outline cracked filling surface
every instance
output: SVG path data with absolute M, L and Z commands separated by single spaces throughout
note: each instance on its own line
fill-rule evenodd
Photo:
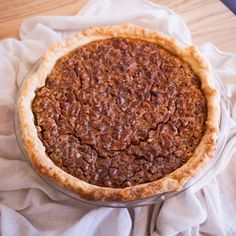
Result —
M 180 167 L 192 156 L 204 133 L 207 114 L 206 101 L 201 89 L 201 83 L 188 64 L 165 49 L 153 43 L 136 39 L 113 38 L 93 42 L 81 47 L 58 59 L 51 73 L 47 78 L 45 86 L 37 90 L 32 105 L 38 135 L 44 146 L 48 155 L 55 164 L 66 172 L 82 180 L 97 186 L 121 188 L 154 181 L 163 177 Z

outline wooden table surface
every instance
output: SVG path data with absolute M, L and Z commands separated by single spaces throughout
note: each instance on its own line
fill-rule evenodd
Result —
M 224 5 L 218 0 L 180 0 L 176 1 L 170 0 L 152 0 L 156 3 L 167 6 L 182 16 L 185 20 L 192 33 L 194 43 L 198 45 L 207 42 L 212 42 L 221 50 L 236 53 L 236 16 Z M 83 7 L 87 0 L 30 0 L 0 0 L 0 39 L 11 37 L 17 38 L 20 24 L 28 17 L 38 15 L 71 15 L 76 13 Z

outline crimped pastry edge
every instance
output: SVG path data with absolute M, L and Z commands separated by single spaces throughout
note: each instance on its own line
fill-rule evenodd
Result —
M 198 173 L 199 171 L 214 154 L 217 139 L 219 130 L 219 119 L 220 115 L 219 102 L 219 94 L 213 84 L 210 66 L 198 51 L 194 45 L 184 48 L 173 39 L 163 35 L 159 32 L 133 25 L 125 24 L 126 25 L 110 26 L 89 29 L 78 33 L 74 36 L 48 50 L 41 59 L 38 70 L 23 82 L 17 105 L 23 144 L 26 151 L 32 163 L 38 172 L 51 178 L 61 185 L 85 199 L 98 201 L 118 201 L 122 202 L 141 199 L 153 196 L 162 193 L 176 190 L 177 191 L 181 190 L 186 182 L 192 177 Z M 38 137 L 36 128 L 34 122 L 34 117 L 31 108 L 31 103 L 35 96 L 35 90 L 45 85 L 46 78 L 50 73 L 58 59 L 69 52 L 75 49 L 93 41 L 107 39 L 113 37 L 136 38 L 156 43 L 178 56 L 184 61 L 188 63 L 201 80 L 202 86 L 202 90 L 206 98 L 208 112 L 206 126 L 206 131 L 195 151 L 192 157 L 181 167 L 164 177 L 152 182 L 124 188 L 109 188 L 96 186 L 85 182 L 67 173 L 55 165 L 47 155 L 44 146 Z

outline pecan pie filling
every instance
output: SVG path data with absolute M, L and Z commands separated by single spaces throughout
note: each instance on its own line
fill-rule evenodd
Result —
M 32 105 L 38 135 L 42 142 L 48 155 L 55 164 L 66 172 L 82 180 L 97 186 L 119 188 L 127 187 L 154 181 L 163 177 L 185 164 L 192 155 L 204 134 L 207 116 L 206 100 L 201 89 L 201 83 L 188 64 L 165 49 L 153 43 L 136 39 L 113 38 L 111 39 L 92 42 L 71 52 L 57 61 L 51 73 L 47 78 L 45 86 L 37 90 Z

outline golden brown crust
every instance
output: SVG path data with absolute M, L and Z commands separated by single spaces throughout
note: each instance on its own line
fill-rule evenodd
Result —
M 88 29 L 83 32 L 78 33 L 73 37 L 55 46 L 46 52 L 42 58 L 37 72 L 23 83 L 18 102 L 18 110 L 23 143 L 30 159 L 39 173 L 46 175 L 57 181 L 61 185 L 76 193 L 84 198 L 94 200 L 128 201 L 140 199 L 153 196 L 165 192 L 182 189 L 185 183 L 201 169 L 201 168 L 213 155 L 218 134 L 219 118 L 219 96 L 212 83 L 211 72 L 209 66 L 194 46 L 183 48 L 176 42 L 158 32 L 132 25 L 110 26 Z M 207 118 L 206 131 L 194 153 L 187 163 L 165 177 L 153 182 L 120 189 L 101 187 L 95 186 L 80 180 L 70 175 L 55 165 L 47 155 L 44 146 L 38 137 L 36 128 L 34 124 L 34 117 L 31 108 L 32 101 L 35 95 L 34 91 L 38 88 L 44 86 L 47 77 L 53 68 L 58 58 L 59 58 L 76 48 L 96 40 L 117 37 L 136 38 L 152 42 L 162 46 L 176 55 L 189 64 L 201 80 L 202 86 L 202 90 L 206 98 L 208 113 Z

